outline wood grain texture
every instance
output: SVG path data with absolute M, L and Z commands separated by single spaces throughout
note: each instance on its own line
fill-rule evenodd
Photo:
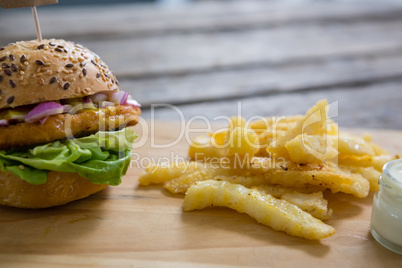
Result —
M 243 1 L 201 1 L 175 8 L 150 5 L 120 5 L 108 7 L 82 7 L 44 8 L 39 10 L 44 37 L 59 37 L 78 41 L 98 53 L 118 76 L 122 89 L 128 91 L 143 104 L 146 119 L 150 117 L 151 104 L 170 103 L 184 109 L 188 117 L 198 114 L 211 118 L 216 115 L 236 113 L 236 102 L 243 99 L 250 104 L 246 109 L 246 115 L 301 112 L 319 98 L 330 98 L 345 103 L 341 112 L 348 115 L 339 121 L 349 126 L 402 129 L 402 124 L 397 115 L 401 112 L 400 105 L 396 100 L 401 97 L 398 89 L 402 75 L 402 62 L 400 56 L 402 49 L 402 4 L 397 1 L 307 1 L 268 1 L 249 0 Z M 0 44 L 22 39 L 35 39 L 35 32 L 31 17 L 22 12 L 2 12 L 0 18 Z M 175 116 L 170 110 L 162 114 L 158 112 L 157 117 L 174 120 Z M 305 97 L 306 105 L 301 108 L 299 100 Z M 287 105 L 289 97 L 294 105 Z M 387 82 L 394 84 L 391 88 L 387 86 Z M 257 102 L 249 101 L 250 97 Z
M 309 90 L 336 90 L 342 87 L 352 87 L 398 80 L 402 77 L 402 62 L 398 56 L 402 50 L 390 51 L 389 55 L 364 56 L 335 57 L 323 59 L 322 61 L 310 62 L 280 66 L 259 65 L 242 68 L 230 68 L 207 72 L 193 73 L 187 75 L 146 77 L 136 79 L 124 78 L 119 80 L 121 88 L 131 93 L 136 99 L 140 100 L 143 108 L 148 108 L 153 104 L 167 103 L 175 105 L 181 105 L 202 102 L 245 98 L 259 95 L 263 96 Z
M 319 89 L 297 92 L 288 92 L 284 94 L 266 95 L 268 96 L 260 95 L 237 99 L 212 101 L 173 106 L 154 105 L 151 109 L 143 109 L 142 116 L 147 119 L 153 118 L 159 120 L 179 120 L 182 118 L 195 120 L 201 122 L 205 119 L 211 120 L 215 122 L 225 122 L 222 116 L 231 117 L 229 116 L 240 115 L 248 119 L 253 117 L 268 116 L 282 116 L 298 114 L 304 114 L 306 110 L 320 100 L 326 98 L 329 103 L 333 103 L 337 108 L 335 120 L 343 127 L 358 127 L 384 129 L 397 129 L 402 130 L 402 118 L 398 115 L 402 114 L 402 108 L 399 103 L 402 98 L 401 83 L 401 79 L 400 81 L 380 83 L 366 86 L 354 87 L 339 87 L 328 89 Z
M 108 39 L 103 41 L 83 39 L 77 41 L 90 48 L 101 56 L 119 78 L 130 77 L 134 78 L 163 75 L 184 75 L 194 72 L 202 72 L 249 65 L 264 64 L 274 67 L 279 65 L 309 62 L 336 57 L 341 58 L 356 55 L 374 55 L 383 53 L 389 50 L 393 51 L 401 49 L 402 31 L 400 31 L 401 20 L 387 21 L 382 23 L 368 22 L 326 24 L 317 24 L 269 29 L 252 29 L 245 31 L 202 33 L 193 33 L 182 35 L 153 36 L 141 38 Z
M 259 27 L 276 27 L 289 24 L 339 22 L 365 20 L 380 20 L 396 18 L 400 15 L 402 4 L 397 1 L 388 1 L 384 4 L 374 0 L 362 1 L 331 1 L 323 2 L 307 0 L 299 1 L 287 1 L 283 3 L 277 1 L 255 0 L 234 0 L 229 3 L 222 1 L 199 1 L 186 5 L 172 7 L 160 5 L 121 5 L 111 6 L 69 7 L 45 9 L 40 9 L 40 16 L 44 31 L 50 36 L 62 38 L 69 37 L 73 39 L 80 36 L 103 39 L 108 36 L 112 37 L 133 36 L 141 37 L 149 35 L 159 35 L 163 34 L 229 30 Z M 25 12 L 22 10 L 17 12 L 2 12 L 0 18 L 0 28 L 5 37 L 18 40 L 28 38 L 32 33 L 27 26 L 32 24 L 29 16 L 20 16 Z M 14 27 L 6 27 L 10 24 Z
M 122 185 L 113 187 L 83 200 L 60 207 L 42 210 L 25 210 L 0 207 L 0 263 L 2 267 L 59 267 L 67 266 L 82 267 L 189 267 L 226 267 L 230 266 L 257 267 L 291 267 L 298 266 L 319 267 L 361 266 L 368 267 L 399 267 L 402 257 L 387 250 L 375 242 L 369 232 L 372 195 L 364 199 L 359 199 L 343 194 L 338 195 L 326 194 L 330 206 L 334 211 L 333 218 L 327 222 L 338 230 L 333 237 L 319 241 L 309 241 L 284 234 L 257 223 L 246 215 L 222 208 L 214 208 L 186 213 L 181 211 L 182 197 L 170 195 L 159 187 L 138 187 L 137 177 L 141 170 L 137 165 L 141 166 L 138 156 L 145 161 L 167 161 L 173 156 L 185 157 L 189 142 L 184 138 L 171 147 L 163 149 L 151 149 L 150 134 L 154 135 L 155 143 L 161 145 L 176 140 L 180 131 L 180 125 L 176 122 L 157 122 L 153 127 L 147 122 L 150 133 L 143 145 L 134 149 L 136 155 Z M 402 147 L 399 141 L 402 137 L 401 131 L 371 131 L 375 140 L 393 152 L 402 152 Z M 354 130 L 359 134 L 367 130 Z M 138 133 L 142 130 L 137 126 Z

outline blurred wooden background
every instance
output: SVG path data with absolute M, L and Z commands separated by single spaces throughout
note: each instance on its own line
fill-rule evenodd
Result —
M 143 106 L 144 118 L 149 119 L 153 116 L 161 120 L 178 120 L 182 116 L 189 119 L 195 116 L 204 116 L 211 120 L 220 115 L 236 115 L 241 108 L 241 114 L 245 117 L 302 113 L 319 99 L 326 98 L 338 108 L 332 115 L 344 127 L 402 129 L 402 1 L 348 0 L 317 1 L 309 0 L 234 0 L 166 1 L 147 3 L 127 3 L 123 4 L 38 7 L 38 11 L 44 38 L 61 38 L 78 42 L 98 53 L 117 75 L 122 89 L 131 93 Z M 19 40 L 27 40 L 36 38 L 30 9 L 0 10 L 0 46 Z M 171 104 L 175 107 L 168 107 L 163 104 Z

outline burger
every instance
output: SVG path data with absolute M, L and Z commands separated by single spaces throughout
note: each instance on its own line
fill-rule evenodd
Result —
M 109 185 L 118 185 L 125 174 L 131 161 L 131 147 L 137 136 L 131 128 L 126 127 L 137 124 L 141 112 L 139 104 L 126 92 L 120 91 L 118 81 L 106 64 L 97 55 L 81 45 L 68 41 L 52 39 L 39 41 L 24 41 L 10 44 L 0 48 L 0 205 L 24 208 L 42 208 L 62 205 L 75 200 L 84 198 L 105 188 Z

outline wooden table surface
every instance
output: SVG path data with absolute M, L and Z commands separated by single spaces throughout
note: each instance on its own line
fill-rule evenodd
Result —
M 37 8 L 44 38 L 62 38 L 78 42 L 97 52 L 116 74 L 123 89 L 132 93 L 143 105 L 144 118 L 150 119 L 152 115 L 159 120 L 176 120 L 180 119 L 179 109 L 187 120 L 195 116 L 204 116 L 211 120 L 220 115 L 232 115 L 237 112 L 239 101 L 242 106 L 242 115 L 248 118 L 257 115 L 285 115 L 302 113 L 319 99 L 328 98 L 328 102 L 336 102 L 339 108 L 337 120 L 342 126 L 370 128 L 402 129 L 402 108 L 400 104 L 402 97 L 402 2 L 393 0 L 303 1 L 287 0 L 283 1 L 255 0 L 233 1 L 203 0 L 177 6 L 142 4 L 78 7 L 54 6 Z M 36 39 L 31 12 L 27 9 L 17 10 L 0 10 L 0 46 L 16 40 Z M 172 104 L 174 108 L 154 104 Z
M 399 268 L 402 261 L 402 256 L 385 249 L 374 240 L 369 231 L 373 192 L 367 198 L 359 199 L 350 195 L 325 193 L 325 197 L 329 200 L 328 206 L 333 210 L 333 217 L 326 223 L 336 228 L 336 234 L 320 241 L 312 241 L 287 235 L 260 224 L 248 216 L 226 208 L 208 208 L 203 210 L 187 212 L 182 211 L 183 196 L 170 194 L 160 186 L 140 187 L 137 180 L 143 166 L 150 162 L 159 163 L 166 163 L 175 158 L 180 159 L 186 156 L 189 144 L 185 136 L 181 135 L 180 122 L 160 122 L 153 125 L 148 121 L 148 134 L 143 133 L 138 125 L 134 129 L 143 136 L 134 147 L 132 163 L 121 185 L 107 189 L 85 199 L 70 203 L 64 206 L 39 210 L 29 210 L 0 207 L 0 267 L 42 268 L 53 267 L 109 267 L 113 268 L 126 267 L 272 267 L 323 267 L 328 268 L 351 267 L 378 268 L 376 267 Z M 374 140 L 393 153 L 402 152 L 402 131 L 370 130 Z M 162 147 L 170 143 L 174 144 L 165 148 L 154 149 L 156 144 Z M 354 130 L 361 135 L 368 130 Z
M 375 129 L 379 141 L 387 144 L 392 151 L 401 153 L 401 135 L 388 129 L 402 131 L 402 2 L 394 0 L 379 1 L 371 0 L 296 1 L 242 0 L 225 1 L 201 0 L 177 6 L 143 4 L 79 7 L 39 7 L 38 11 L 44 38 L 61 38 L 81 43 L 100 55 L 118 77 L 122 89 L 131 93 L 143 105 L 143 119 L 165 121 L 208 119 L 217 124 L 221 115 L 231 116 L 238 114 L 246 117 L 303 113 L 317 101 L 325 97 L 336 108 L 333 117 L 341 127 Z M 239 216 L 228 210 L 210 210 L 182 215 L 180 198 L 169 197 L 158 188 L 137 189 L 135 181 L 139 171 L 130 168 L 129 179 L 123 185 L 101 193 L 81 202 L 54 209 L 38 211 L 25 211 L 0 208 L 0 267 L 44 267 L 83 266 L 142 267 L 235 266 L 290 267 L 298 266 L 353 267 L 398 267 L 402 262 L 401 256 L 391 253 L 375 243 L 368 232 L 371 201 L 367 199 L 360 202 L 346 198 L 340 204 L 333 202 L 333 206 L 352 205 L 354 215 L 342 210 L 332 220 L 338 230 L 338 234 L 321 243 L 313 243 L 272 231 L 243 215 Z M 30 10 L 0 10 L 0 46 L 16 41 L 35 39 L 35 30 Z M 184 156 L 187 144 L 182 143 L 166 152 L 149 151 L 149 155 L 177 153 Z M 159 123 L 159 131 L 155 135 L 168 135 L 172 128 Z M 213 222 L 217 217 L 224 217 L 224 222 Z M 140 151 L 147 156 L 147 147 L 141 147 Z

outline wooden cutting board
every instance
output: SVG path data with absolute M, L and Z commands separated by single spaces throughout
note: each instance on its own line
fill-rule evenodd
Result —
M 363 200 L 344 194 L 326 194 L 330 207 L 334 210 L 333 217 L 327 223 L 335 227 L 337 232 L 334 236 L 320 241 L 311 241 L 294 237 L 275 231 L 258 223 L 246 215 L 224 208 L 210 208 L 204 210 L 184 213 L 181 208 L 183 200 L 182 196 L 174 196 L 165 191 L 161 186 L 139 187 L 137 181 L 142 166 L 152 161 L 169 161 L 186 156 L 188 144 L 183 127 L 176 123 L 157 122 L 154 126 L 143 122 L 142 127 L 136 127 L 143 137 L 134 151 L 132 164 L 121 186 L 109 188 L 88 198 L 59 207 L 39 210 L 29 210 L 0 207 L 0 267 L 107 267 L 209 267 L 243 266 L 278 267 L 401 267 L 402 256 L 389 251 L 378 244 L 372 237 L 369 231 L 371 208 L 373 194 Z M 402 132 L 370 130 L 371 131 L 354 130 L 358 133 L 371 133 L 375 140 L 393 153 L 402 152 Z M 165 148 L 151 149 L 151 145 Z

